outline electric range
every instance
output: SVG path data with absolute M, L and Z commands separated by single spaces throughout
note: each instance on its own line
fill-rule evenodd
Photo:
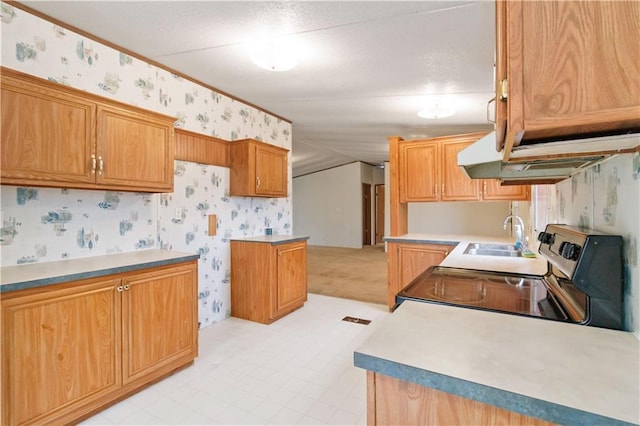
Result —
M 622 237 L 604 234 L 593 230 L 550 223 L 539 235 L 539 254 L 546 258 L 549 271 L 543 276 L 517 274 L 435 266 L 427 269 L 396 295 L 396 306 L 407 300 L 452 305 L 464 307 L 614 329 L 623 329 L 623 276 Z

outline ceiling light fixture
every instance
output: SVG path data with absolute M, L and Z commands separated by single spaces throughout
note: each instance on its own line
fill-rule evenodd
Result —
M 295 67 L 298 63 L 293 45 L 281 39 L 272 39 L 255 43 L 251 48 L 250 58 L 255 64 L 261 68 L 272 71 L 286 71 Z
M 417 113 L 418 116 L 423 118 L 430 119 L 436 119 L 449 117 L 455 114 L 455 109 L 450 107 L 442 107 L 436 104 L 434 106 L 423 109 Z

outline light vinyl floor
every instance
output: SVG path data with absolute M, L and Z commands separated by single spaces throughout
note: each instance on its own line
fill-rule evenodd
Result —
M 386 306 L 313 294 L 309 294 L 309 298 L 304 307 L 269 325 L 264 325 L 231 317 L 199 331 L 199 356 L 193 365 L 84 421 L 85 425 L 208 425 L 231 424 L 254 425 L 366 425 L 366 371 L 353 366 L 353 352 L 380 324 L 389 313 Z M 371 320 L 369 325 L 341 321 L 346 315 Z

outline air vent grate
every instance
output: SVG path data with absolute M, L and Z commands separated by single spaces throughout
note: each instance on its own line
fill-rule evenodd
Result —
M 343 321 L 355 323 L 360 324 L 367 325 L 372 321 L 355 317 L 347 316 L 342 319 Z

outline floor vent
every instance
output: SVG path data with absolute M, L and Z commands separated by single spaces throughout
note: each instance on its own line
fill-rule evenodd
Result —
M 360 324 L 367 325 L 371 322 L 371 320 L 368 320 L 354 317 L 348 316 L 347 316 L 342 319 L 344 321 Z

